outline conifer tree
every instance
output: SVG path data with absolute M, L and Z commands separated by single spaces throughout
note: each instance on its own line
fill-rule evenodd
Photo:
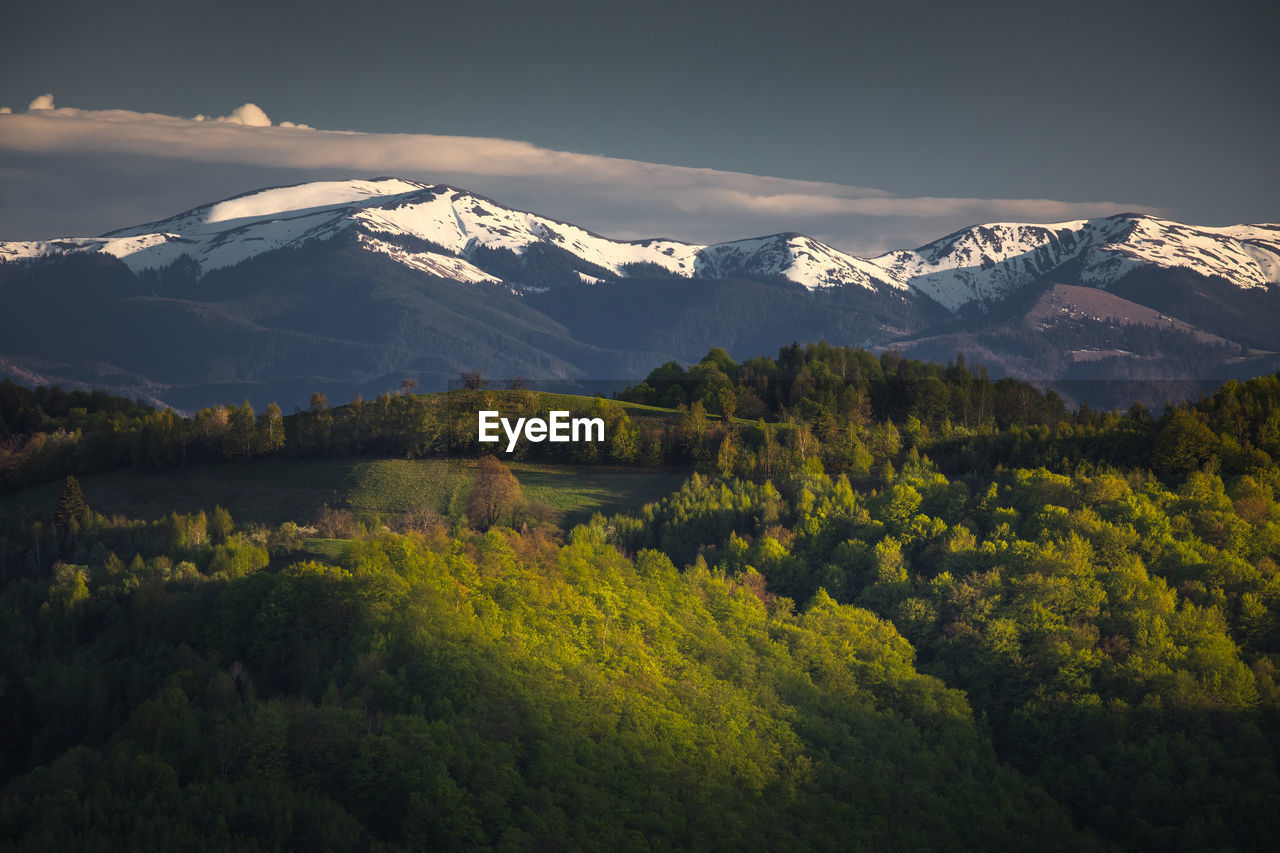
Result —
M 67 476 L 58 498 L 55 514 L 55 524 L 61 530 L 69 530 L 73 521 L 80 522 L 88 515 L 89 509 L 83 497 L 81 486 L 75 476 Z

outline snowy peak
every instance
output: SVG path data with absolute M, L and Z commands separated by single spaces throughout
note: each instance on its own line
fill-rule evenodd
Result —
M 744 278 L 781 277 L 810 289 L 852 285 L 874 290 L 885 288 L 904 290 L 907 285 L 884 269 L 869 261 L 844 254 L 821 242 L 800 234 L 789 233 L 717 244 L 706 247 L 698 253 L 696 271 L 697 277 L 716 278 L 740 277 Z
M 1119 226 L 1110 220 L 1079 220 L 1046 225 L 999 223 L 975 226 L 956 232 L 912 251 L 895 251 L 877 258 L 873 261 L 895 277 L 908 281 L 912 288 L 925 294 L 952 312 L 976 303 L 983 308 L 1001 301 L 1013 292 L 1038 279 L 1077 256 L 1096 228 L 1107 227 L 1118 233 Z
M 1241 225 L 1218 228 L 1186 225 L 1152 217 L 1132 217 L 1130 227 L 1123 238 L 1098 247 L 1087 260 L 1084 271 L 1085 284 L 1104 288 L 1132 269 L 1143 266 L 1182 267 L 1206 276 L 1217 276 L 1227 278 L 1241 288 L 1264 288 L 1280 282 L 1280 229 L 1275 226 L 1257 226 Z
M 1086 286 L 1106 289 L 1131 271 L 1146 267 L 1185 268 L 1203 276 L 1224 278 L 1243 288 L 1264 287 L 1280 282 L 1280 230 L 1272 226 L 1234 226 L 1222 228 L 1190 226 L 1154 217 L 1126 214 L 1100 219 L 1070 221 L 1046 225 L 1007 223 L 981 225 L 961 230 L 915 250 L 890 252 L 872 261 L 953 312 L 968 308 L 987 309 L 1028 285 L 1059 273 Z
M 370 180 L 324 181 L 252 191 L 212 204 L 202 206 L 166 219 L 108 233 L 105 237 L 133 236 L 149 233 L 174 233 L 186 235 L 217 233 L 253 224 L 320 215 L 346 212 L 393 197 L 411 194 L 427 189 L 429 185 L 393 178 L 379 178 Z
M 694 256 L 698 247 L 674 241 L 654 240 L 627 242 L 610 240 L 576 226 L 503 206 L 489 199 L 446 186 L 434 186 L 412 195 L 390 199 L 364 208 L 352 217 L 366 232 L 389 238 L 402 234 L 429 241 L 463 257 L 471 255 L 477 247 L 509 250 L 521 255 L 533 244 L 544 244 L 564 251 L 588 264 L 615 275 L 624 275 L 629 264 L 652 263 L 673 274 L 687 276 L 692 273 Z

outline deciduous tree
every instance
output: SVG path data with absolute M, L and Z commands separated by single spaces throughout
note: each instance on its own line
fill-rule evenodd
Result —
M 519 482 L 506 466 L 494 456 L 485 456 L 480 460 L 472 490 L 466 502 L 467 516 L 476 527 L 486 530 L 495 524 L 505 515 L 509 517 L 522 503 L 523 497 Z

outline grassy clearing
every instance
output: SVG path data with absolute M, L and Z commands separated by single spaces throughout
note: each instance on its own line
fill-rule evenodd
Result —
M 308 538 L 302 540 L 302 547 L 289 557 L 289 561 L 313 559 L 336 565 L 340 559 L 343 551 L 348 546 L 348 540 L 321 538 Z
M 324 506 L 350 509 L 363 521 L 378 517 L 385 522 L 424 504 L 448 515 L 460 514 L 473 480 L 475 459 L 360 459 L 277 459 L 203 464 L 186 470 L 153 472 L 125 469 L 80 478 L 85 498 L 91 509 L 109 515 L 119 514 L 134 518 L 154 518 L 174 512 L 191 512 L 219 505 L 228 509 L 237 520 L 277 524 L 290 519 L 305 524 Z M 688 474 L 682 471 L 512 463 L 526 500 L 546 503 L 565 514 L 565 524 L 579 523 L 595 512 L 613 513 L 638 507 L 676 489 Z M 0 516 L 51 515 L 61 482 L 38 485 L 0 497 Z
M 484 400 L 484 405 L 515 410 L 527 403 L 531 394 L 536 410 L 566 410 L 580 414 L 590 411 L 600 397 L 537 391 L 525 391 L 502 389 L 485 389 L 481 391 L 455 391 L 430 393 L 422 396 L 432 406 L 442 409 L 449 406 L 456 406 L 463 411 L 475 411 L 480 401 Z M 605 398 L 606 402 L 624 412 L 631 418 L 670 420 L 676 418 L 679 412 L 675 409 Z

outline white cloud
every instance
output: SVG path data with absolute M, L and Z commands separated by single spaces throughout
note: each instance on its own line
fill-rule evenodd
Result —
M 93 111 L 54 107 L 51 94 L 32 101 L 33 112 L 0 116 L 0 151 L 71 158 L 86 168 L 119 157 L 159 158 L 168 163 L 189 163 L 191 169 L 241 167 L 255 175 L 243 186 L 227 187 L 228 194 L 260 187 L 261 171 L 310 177 L 322 172 L 333 177 L 395 175 L 462 186 L 516 206 L 526 207 L 620 238 L 666 236 L 706 242 L 783 231 L 803 231 L 843 248 L 864 253 L 912 245 L 979 221 L 1052 221 L 1108 215 L 1123 211 L 1163 212 L 1138 204 L 1024 199 L 901 197 L 880 189 L 667 165 L 551 150 L 514 140 L 417 134 L 386 134 L 320 130 L 289 122 L 273 123 L 262 109 L 248 102 L 221 119 L 187 118 L 119 110 Z M 123 227 L 133 222 L 114 222 L 106 227 Z M 192 198 L 192 206 L 212 199 Z
M 272 122 L 265 112 L 255 104 L 246 102 L 226 116 L 218 117 L 210 117 L 203 114 L 196 115 L 193 120 L 197 122 L 211 121 L 255 127 L 272 127 Z M 306 127 L 306 125 L 298 125 L 286 121 L 280 123 L 280 127 Z
M 45 93 L 32 100 L 28 106 L 28 111 L 37 111 L 50 110 L 54 109 L 54 99 L 52 93 Z
M 254 127 L 269 127 L 272 123 L 270 119 L 262 109 L 253 103 L 245 103 L 233 111 L 227 116 L 217 119 L 218 121 Z

